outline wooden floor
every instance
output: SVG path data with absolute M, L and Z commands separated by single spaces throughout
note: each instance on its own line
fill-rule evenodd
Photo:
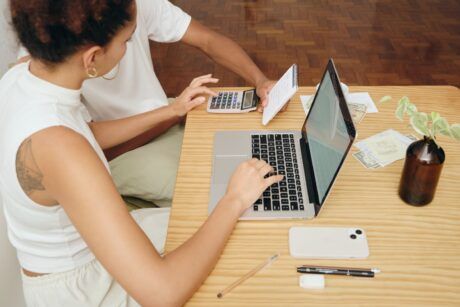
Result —
M 328 58 L 333 56 L 343 82 L 352 85 L 451 85 L 460 86 L 460 0 L 259 0 L 178 0 L 172 2 L 179 6 L 197 20 L 237 41 L 269 77 L 276 79 L 293 63 L 299 64 L 300 86 L 310 86 L 318 83 Z M 211 72 L 221 80 L 219 86 L 241 86 L 246 84 L 242 79 L 215 64 L 200 52 L 183 44 L 164 44 L 152 43 L 151 47 L 157 73 L 169 96 L 176 95 L 196 76 Z

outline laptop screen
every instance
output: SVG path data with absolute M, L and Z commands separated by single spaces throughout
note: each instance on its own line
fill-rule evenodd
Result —
M 324 202 L 325 198 L 329 191 L 350 147 L 355 135 L 353 124 L 350 125 L 351 118 L 342 93 L 341 89 L 337 89 L 339 82 L 331 61 L 326 71 L 308 115 L 308 119 L 303 128 L 303 133 L 307 140 L 311 159 L 311 163 L 318 199 L 320 205 Z

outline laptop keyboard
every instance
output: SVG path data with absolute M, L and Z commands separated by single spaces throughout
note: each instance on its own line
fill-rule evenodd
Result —
M 304 211 L 303 197 L 295 147 L 294 134 L 256 134 L 252 136 L 252 157 L 259 159 L 264 160 L 274 168 L 274 173 L 284 175 L 284 179 L 281 181 L 272 185 L 264 191 L 260 199 L 255 202 L 253 206 L 254 211 Z

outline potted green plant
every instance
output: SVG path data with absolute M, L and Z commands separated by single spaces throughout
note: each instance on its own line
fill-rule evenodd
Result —
M 416 133 L 422 136 L 423 138 L 410 144 L 406 152 L 406 157 L 399 187 L 399 195 L 404 202 L 416 206 L 423 206 L 431 202 L 434 196 L 445 158 L 444 150 L 438 145 L 436 137 L 440 134 L 450 137 L 460 142 L 460 123 L 450 125 L 446 119 L 436 112 L 426 113 L 418 111 L 416 106 L 410 102 L 409 97 L 402 97 L 399 101 L 395 113 L 396 117 L 402 121 L 405 115 L 408 115 L 410 124 Z M 383 103 L 391 100 L 391 96 L 385 96 L 379 101 Z

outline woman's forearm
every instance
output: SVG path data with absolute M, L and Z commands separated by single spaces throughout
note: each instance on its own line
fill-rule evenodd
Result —
M 238 203 L 238 200 L 229 198 L 226 195 L 219 203 L 209 218 L 191 238 L 175 250 L 164 257 L 164 263 L 169 273 L 166 281 L 170 287 L 164 287 L 170 289 L 174 292 L 170 297 L 174 301 L 168 302 L 172 305 L 181 305 L 185 303 L 201 285 L 213 269 L 220 256 L 225 245 L 232 232 L 239 217 L 242 211 L 242 205 Z
M 96 122 L 91 122 L 89 125 L 95 137 L 102 149 L 107 149 L 129 141 L 144 133 L 149 132 L 146 136 L 151 136 L 152 139 L 166 130 L 173 125 L 181 120 L 181 117 L 176 114 L 171 106 L 165 106 L 155 110 L 125 118 L 116 120 Z M 141 143 L 144 142 L 143 144 L 138 144 L 135 141 L 133 145 L 141 146 L 147 142 L 143 139 Z
M 133 150 L 146 144 L 150 142 L 164 133 L 170 128 L 179 123 L 183 120 L 178 121 L 174 119 L 173 120 L 164 122 L 155 126 L 154 128 L 147 131 L 125 142 L 104 150 L 104 154 L 109 162 L 110 161 L 123 154 L 129 151 Z

